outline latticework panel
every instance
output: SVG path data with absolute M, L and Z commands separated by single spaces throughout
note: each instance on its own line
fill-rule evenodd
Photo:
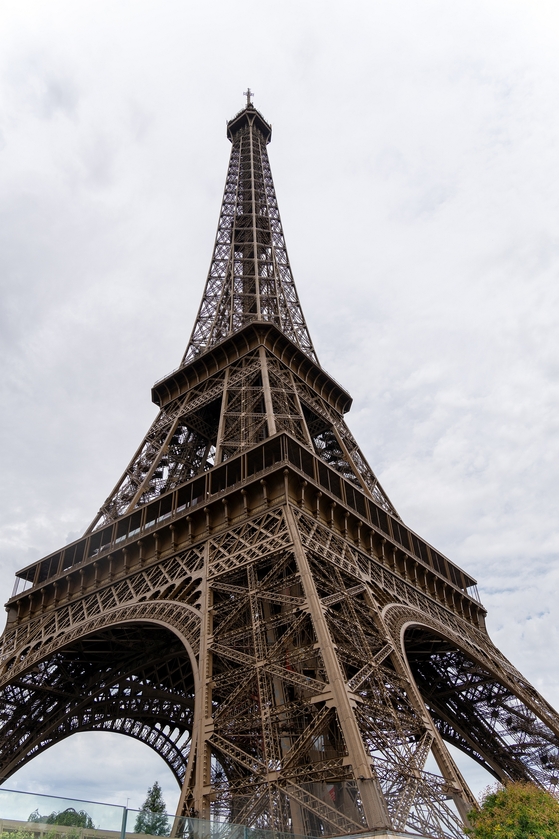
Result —
M 318 456 L 357 486 L 364 489 L 380 507 L 398 518 L 398 514 L 350 432 L 342 415 L 334 409 L 308 385 L 292 374 L 283 365 L 279 365 L 275 373 L 283 379 L 285 385 L 289 386 L 290 380 L 295 385 L 298 401 L 302 408 L 313 449 Z
M 260 442 L 270 435 L 262 382 L 262 371 L 258 354 L 248 356 L 229 368 L 229 377 L 226 383 L 224 394 L 222 416 L 218 443 L 220 460 L 226 460 L 232 456 Z
M 208 379 L 202 386 L 188 390 L 186 394 L 166 405 L 159 413 L 121 478 L 104 504 L 88 530 L 93 530 L 115 520 L 120 516 L 152 500 L 213 465 L 223 390 L 224 373 Z
M 276 431 L 286 431 L 303 444 L 309 446 L 310 436 L 307 428 L 298 394 L 294 376 L 287 366 L 281 362 L 271 354 L 267 352 L 266 360 L 271 398 L 271 405 L 274 418 Z
M 448 639 L 439 637 L 425 629 L 413 629 L 406 634 L 406 651 L 416 682 L 442 736 L 468 754 L 499 780 L 530 780 L 549 789 L 559 785 L 559 736 L 538 718 L 535 712 L 508 686 L 496 681 L 486 667 L 470 658 Z
M 316 356 L 301 309 L 288 258 L 266 147 L 266 138 L 250 122 L 234 136 L 213 257 L 202 301 L 183 363 L 215 345 L 247 324 L 257 320 L 273 323 L 304 352 L 316 362 Z
M 213 724 L 205 745 L 213 757 L 206 759 L 208 773 L 219 776 L 204 814 L 267 828 L 320 835 L 363 830 L 368 822 L 360 782 L 355 773 L 355 747 L 349 745 L 352 735 L 359 737 L 373 783 L 377 782 L 386 802 L 388 824 L 401 828 L 429 824 L 433 837 L 461 836 L 461 821 L 455 810 L 446 803 L 448 780 L 424 771 L 434 735 L 428 716 L 410 701 L 410 683 L 391 661 L 396 649 L 384 629 L 361 568 L 340 550 L 340 542 L 329 542 L 333 560 L 323 554 L 321 536 L 309 518 L 298 516 L 313 528 L 299 531 L 312 579 L 305 575 L 283 512 L 278 508 L 210 540 L 208 561 L 210 622 L 206 680 Z M 332 655 L 335 649 L 335 668 L 344 682 L 348 708 L 340 707 L 335 691 Z M 204 806 L 193 787 L 186 800 L 194 813 Z M 323 628 L 316 627 L 324 615 L 329 648 L 325 659 Z M 430 795 L 434 800 L 428 813 L 422 812 Z M 352 723 L 347 720 L 347 709 L 353 706 Z
M 378 827 L 408 830 L 439 839 L 461 836 L 463 815 L 474 802 L 444 746 L 443 738 L 463 749 L 501 778 L 522 778 L 553 786 L 558 760 L 557 716 L 495 649 L 485 634 L 427 595 L 376 557 L 302 510 L 281 504 L 230 526 L 181 551 L 155 559 L 145 566 L 119 572 L 122 576 L 91 593 L 69 592 L 55 609 L 14 626 L 3 638 L 1 683 L 4 713 L 0 730 L 4 778 L 46 747 L 79 730 L 119 731 L 144 741 L 164 757 L 179 781 L 184 780 L 183 812 L 305 835 L 333 835 Z M 441 773 L 426 770 L 429 755 L 435 756 Z M 403 648 L 401 642 L 403 625 L 410 625 Z M 197 728 L 194 701 L 199 703 Z
M 394 643 L 382 621 L 379 604 L 369 584 L 364 583 L 360 563 L 352 563 L 359 556 L 347 554 L 343 539 L 334 538 L 324 527 L 316 527 L 307 517 L 299 516 L 299 523 L 302 527 L 302 540 L 308 552 L 312 573 L 325 613 L 330 635 L 345 677 L 346 685 L 355 701 L 355 714 L 360 733 L 384 794 L 394 830 L 415 830 L 423 835 L 438 836 L 462 836 L 462 823 L 456 809 L 448 804 L 449 780 L 425 771 L 425 764 L 430 754 L 434 736 L 432 729 L 405 674 Z
M 1 762 L 0 777 L 4 779 L 45 749 L 72 734 L 81 731 L 113 731 L 131 736 L 149 745 L 163 758 L 180 784 L 184 778 L 189 751 L 194 707 L 194 686 L 192 668 L 184 646 L 177 637 L 162 629 L 131 624 L 102 630 L 68 644 L 19 676 L 11 679 L 0 692 L 2 708 L 0 719 Z

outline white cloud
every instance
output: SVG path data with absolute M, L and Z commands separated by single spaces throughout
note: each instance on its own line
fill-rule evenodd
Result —
M 52 794 L 83 801 L 95 801 L 127 807 L 132 810 L 138 810 L 144 802 L 148 788 L 157 780 L 162 788 L 163 797 L 168 813 L 174 813 L 178 802 L 179 790 L 172 773 L 162 759 L 148 747 L 128 737 L 108 732 L 86 732 L 75 735 L 43 752 L 5 783 L 4 787 L 20 792 L 31 792 L 46 795 Z M 54 802 L 33 802 L 29 805 L 25 797 L 13 796 L 13 805 L 18 807 L 18 815 L 7 815 L 3 805 L 3 818 L 24 818 L 38 806 L 42 814 L 47 814 L 56 809 L 64 809 L 66 805 L 58 805 Z M 113 811 L 96 813 L 89 807 L 85 807 L 98 827 L 116 829 L 102 821 L 116 816 Z

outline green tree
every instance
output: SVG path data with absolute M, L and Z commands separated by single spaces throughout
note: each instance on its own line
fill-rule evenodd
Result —
M 28 822 L 35 823 L 63 825 L 91 829 L 95 828 L 92 818 L 83 810 L 78 811 L 70 807 L 65 810 L 57 812 L 53 812 L 49 815 L 42 816 L 37 809 L 28 817 Z
M 166 806 L 162 794 L 161 787 L 157 781 L 148 790 L 146 799 L 140 810 L 136 820 L 134 832 L 162 836 L 167 836 L 169 832 L 168 816 L 165 814 Z
M 516 782 L 503 787 L 492 788 L 486 792 L 480 810 L 471 812 L 468 817 L 473 827 L 466 832 L 476 839 L 559 839 L 559 801 L 551 794 L 532 784 Z

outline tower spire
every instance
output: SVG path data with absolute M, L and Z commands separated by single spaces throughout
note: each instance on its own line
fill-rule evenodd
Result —
M 249 87 L 244 95 L 248 98 L 246 107 L 227 123 L 227 135 L 232 144 L 231 154 L 213 254 L 202 301 L 182 364 L 186 363 L 217 344 L 249 323 L 256 321 L 273 323 L 313 361 L 318 362 L 302 311 L 290 266 L 266 146 L 271 141 L 272 127 L 251 103 L 252 92 Z
M 280 433 L 287 432 L 362 491 L 388 513 L 398 516 L 342 417 L 351 407 L 351 397 L 320 368 L 301 308 L 290 267 L 266 147 L 271 138 L 271 126 L 250 102 L 226 126 L 232 148 L 215 245 L 203 297 L 188 346 L 178 369 L 155 384 L 151 395 L 161 410 L 131 462 L 92 523 L 89 532 L 143 506 L 186 481 Z M 253 92 L 246 90 L 247 102 Z

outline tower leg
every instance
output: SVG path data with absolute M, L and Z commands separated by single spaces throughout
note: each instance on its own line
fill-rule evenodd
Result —
M 213 617 L 212 606 L 212 593 L 208 583 L 209 553 L 209 543 L 206 543 L 204 551 L 204 570 L 201 585 L 201 595 L 202 617 L 200 640 L 200 682 L 198 694 L 196 698 L 196 725 L 193 733 L 194 765 L 190 781 L 194 786 L 184 791 L 186 804 L 188 795 L 192 799 L 194 814 L 199 819 L 210 819 L 211 773 L 211 752 L 209 740 L 213 731 L 212 710 L 212 656 L 208 642 L 212 632 Z
M 303 587 L 321 651 L 332 692 L 332 704 L 336 709 L 348 752 L 348 756 L 356 779 L 365 815 L 369 829 L 390 829 L 392 825 L 380 785 L 374 773 L 357 724 L 340 665 L 336 655 L 332 638 L 330 634 L 305 551 L 290 506 L 286 506 L 286 516 Z

